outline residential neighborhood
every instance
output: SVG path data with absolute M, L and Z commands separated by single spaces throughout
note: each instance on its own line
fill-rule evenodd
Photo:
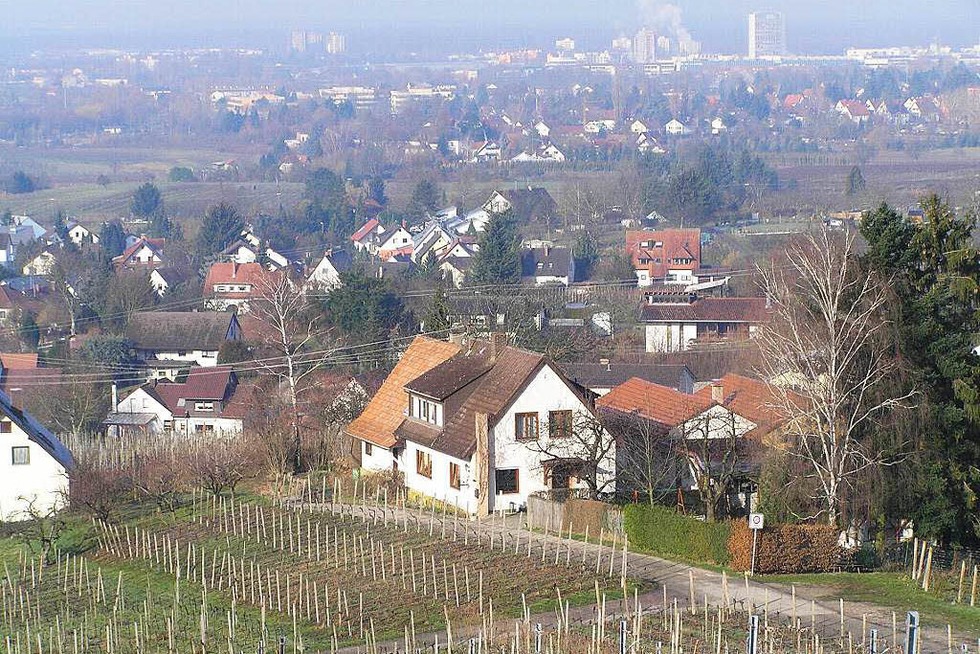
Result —
M 7 441 L 0 484 L 0 621 L 8 654 L 270 653 L 667 654 L 980 654 L 980 45 L 976 44 L 980 5 L 964 0 L 837 4 L 808 0 L 773 5 L 655 1 L 502 3 L 216 1 L 170 6 L 90 0 L 77 4 L 13 3 L 0 25 L 0 261 L 0 433 Z

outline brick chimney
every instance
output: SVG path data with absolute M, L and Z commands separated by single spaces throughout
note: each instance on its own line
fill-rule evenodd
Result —
M 711 387 L 711 398 L 713 402 L 720 404 L 724 403 L 725 396 L 724 387 L 721 382 L 714 382 Z
M 231 274 L 232 279 L 236 279 L 237 275 L 237 260 L 233 259 L 232 262 L 232 276 Z
M 500 355 L 501 355 L 508 344 L 508 338 L 506 334 L 498 332 L 494 332 L 490 334 L 489 344 L 490 348 L 489 358 L 491 363 L 495 363 Z

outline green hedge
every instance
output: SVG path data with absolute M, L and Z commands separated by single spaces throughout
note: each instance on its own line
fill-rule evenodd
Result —
M 711 523 L 681 515 L 671 508 L 637 504 L 624 507 L 624 527 L 629 538 L 630 546 L 669 558 L 674 557 L 694 562 L 727 565 L 729 561 L 728 541 L 730 534 L 730 524 L 726 522 Z

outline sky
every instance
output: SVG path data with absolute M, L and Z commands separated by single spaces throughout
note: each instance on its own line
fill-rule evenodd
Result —
M 936 40 L 958 46 L 980 43 L 980 0 L 674 0 L 674 4 L 654 0 L 372 0 L 5 0 L 0 34 L 25 40 L 62 34 L 97 35 L 110 45 L 112 41 L 151 42 L 165 40 L 176 46 L 183 35 L 215 45 L 240 45 L 246 35 L 304 28 L 347 32 L 351 49 L 370 50 L 381 41 L 409 46 L 443 40 L 452 45 L 487 47 L 494 43 L 540 45 L 566 33 L 589 45 L 603 46 L 612 35 L 632 33 L 639 27 L 640 16 L 668 22 L 678 19 L 709 52 L 740 52 L 745 49 L 747 12 L 774 8 L 786 14 L 789 49 L 806 54 L 838 53 L 848 46 L 923 45 Z

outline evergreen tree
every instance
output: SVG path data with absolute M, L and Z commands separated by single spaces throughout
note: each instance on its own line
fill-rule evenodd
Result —
M 244 226 L 244 220 L 233 205 L 223 202 L 208 209 L 197 237 L 196 249 L 199 256 L 206 257 L 219 253 L 238 238 Z
M 372 342 L 385 340 L 392 329 L 403 321 L 404 307 L 401 301 L 395 294 L 386 280 L 367 275 L 360 267 L 340 274 L 340 286 L 329 293 L 326 304 L 329 321 L 353 340 L 360 342 Z
M 373 176 L 368 183 L 368 197 L 382 206 L 386 205 L 388 201 L 385 188 L 385 180 L 380 176 Z
M 118 222 L 112 221 L 103 224 L 99 239 L 99 244 L 106 256 L 110 258 L 118 256 L 125 250 L 126 244 L 126 236 L 124 230 Z
M 850 171 L 847 178 L 845 188 L 845 192 L 848 197 L 862 193 L 866 188 L 866 182 L 860 167 L 854 166 Z
M 423 179 L 418 182 L 413 191 L 406 210 L 407 216 L 413 221 L 419 221 L 423 219 L 427 213 L 432 213 L 439 209 L 441 198 L 441 193 L 436 183 L 429 179 Z
M 888 277 L 897 299 L 893 317 L 896 326 L 897 348 L 909 372 L 910 382 L 919 392 L 919 413 L 911 434 L 913 455 L 905 465 L 902 485 L 910 488 L 897 510 L 915 521 L 917 532 L 949 543 L 980 544 L 980 405 L 980 358 L 973 354 L 974 335 L 980 331 L 980 317 L 975 300 L 980 291 L 980 251 L 972 244 L 971 234 L 976 225 L 976 216 L 960 217 L 935 195 L 923 201 L 925 219 L 922 225 L 911 225 L 885 206 L 865 216 L 861 230 L 870 247 L 864 259 L 869 268 Z
M 131 200 L 130 207 L 131 212 L 136 218 L 150 219 L 163 211 L 163 202 L 161 194 L 158 188 L 152 182 L 147 182 L 136 189 Z
M 521 259 L 520 255 L 521 241 L 517 231 L 516 222 L 509 211 L 492 218 L 480 240 L 480 248 L 475 257 L 469 281 L 474 285 L 513 284 L 519 282 L 521 277 Z
M 447 331 L 452 325 L 450 319 L 451 308 L 445 286 L 441 283 L 437 288 L 426 310 L 423 320 L 424 329 L 427 333 Z
M 590 279 L 593 271 L 600 258 L 599 253 L 598 243 L 594 236 L 585 229 L 579 235 L 573 249 L 573 255 L 576 265 L 576 277 L 580 280 L 586 280 Z

